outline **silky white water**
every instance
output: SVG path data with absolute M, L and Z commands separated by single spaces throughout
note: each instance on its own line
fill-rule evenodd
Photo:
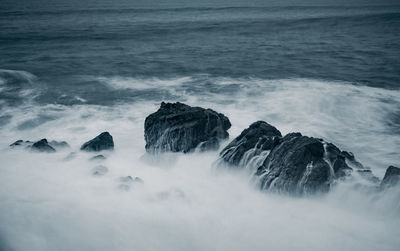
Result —
M 231 120 L 230 141 L 254 121 L 264 120 L 278 128 L 284 134 L 297 130 L 305 135 L 323 138 L 344 150 L 353 152 L 358 160 L 371 169 L 381 179 L 387 166 L 400 164 L 399 148 L 400 138 L 396 120 L 400 110 L 400 91 L 305 79 L 277 80 L 216 78 L 211 88 L 199 85 L 202 91 L 197 91 L 190 77 L 170 80 L 149 79 L 152 84 L 139 85 L 139 90 L 164 88 L 178 99 L 171 100 L 161 97 L 157 100 L 125 102 L 111 106 L 101 106 L 84 104 L 71 106 L 40 104 L 30 101 L 19 106 L 3 109 L 1 117 L 12 116 L 0 129 L 0 250 L 198 250 L 398 250 L 400 243 L 400 190 L 394 189 L 381 193 L 371 193 L 357 187 L 352 180 L 337 186 L 326 196 L 306 198 L 295 198 L 258 191 L 247 172 L 212 168 L 219 152 L 183 154 L 171 154 L 161 157 L 153 157 L 145 155 L 143 123 L 146 116 L 157 110 L 161 101 L 181 102 L 213 109 L 226 115 Z M 100 163 L 87 160 L 95 154 L 79 152 L 80 145 L 104 131 L 109 131 L 114 139 L 115 151 L 103 153 L 107 158 L 102 164 L 110 170 L 103 176 L 92 176 L 92 169 Z M 17 140 L 38 140 L 42 138 L 67 141 L 71 147 L 53 154 L 34 153 L 21 149 L 11 149 L 7 146 Z M 134 89 L 139 79 L 102 78 L 105 84 L 121 90 Z M 144 183 L 132 183 L 129 190 L 120 189 L 120 177 L 129 175 L 143 179 Z M 64 160 L 71 152 L 76 152 L 75 158 Z

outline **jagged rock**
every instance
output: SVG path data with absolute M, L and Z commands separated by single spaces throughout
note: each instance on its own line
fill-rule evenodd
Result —
M 57 141 L 53 140 L 49 142 L 48 143 L 47 139 L 42 139 L 42 140 L 35 142 L 28 141 L 18 140 L 10 145 L 11 148 L 21 147 L 25 147 L 25 148 L 42 152 L 55 152 L 57 148 L 58 149 L 69 147 L 68 143 L 64 141 Z
M 273 126 L 263 121 L 259 121 L 253 123 L 223 149 L 220 153 L 221 159 L 233 166 L 244 166 L 250 162 L 253 158 L 261 155 L 265 156 L 274 146 L 278 144 L 280 139 L 281 135 L 280 131 Z
M 104 132 L 102 133 L 93 139 L 83 144 L 80 149 L 84 151 L 95 151 L 110 150 L 114 149 L 114 145 L 113 138 L 108 132 Z
M 16 140 L 18 141 L 13 142 L 15 143 L 10 144 L 11 149 L 12 148 L 19 147 L 28 147 L 32 145 L 34 143 L 30 141 Z
M 32 144 L 32 146 L 30 148 L 31 150 L 41 152 L 46 152 L 50 153 L 55 152 L 57 151 L 51 146 L 49 144 L 47 140 L 48 139 L 42 139 Z
M 345 157 L 346 161 L 347 164 L 351 167 L 356 169 L 365 170 L 365 168 L 361 163 L 356 160 L 353 153 L 345 151 L 341 151 L 342 155 Z
M 108 172 L 108 168 L 102 165 L 97 165 L 99 166 L 94 167 L 92 170 L 93 175 L 97 176 L 101 176 L 107 173 Z
M 49 145 L 56 149 L 68 148 L 70 147 L 68 143 L 65 141 L 57 141 L 53 140 L 49 142 Z
M 296 195 L 323 193 L 329 191 L 331 183 L 338 178 L 348 175 L 353 170 L 346 164 L 345 157 L 339 149 L 331 143 L 327 143 L 320 139 L 304 136 L 299 133 L 291 133 L 282 138 L 279 144 L 274 147 L 263 163 L 258 169 L 256 174 L 259 178 L 262 189 L 266 189 Z
M 386 171 L 383 179 L 381 182 L 380 187 L 383 188 L 387 188 L 392 187 L 398 185 L 400 185 L 400 168 L 393 166 L 389 166 Z
M 202 150 L 209 150 L 219 148 L 219 140 L 226 139 L 229 135 L 227 131 L 231 126 L 229 119 L 225 116 L 210 109 L 206 109 L 198 107 L 193 107 L 180 103 L 166 103 L 162 102 L 158 111 L 148 116 L 145 121 L 145 129 L 146 151 L 150 153 L 169 152 L 182 152 L 186 153 L 191 151 L 198 147 Z
M 100 154 L 101 155 L 97 155 L 95 156 L 90 158 L 89 160 L 92 161 L 98 161 L 98 162 L 106 160 L 106 157 L 104 155 Z

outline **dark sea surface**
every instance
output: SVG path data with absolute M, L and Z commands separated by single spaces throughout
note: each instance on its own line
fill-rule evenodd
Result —
M 214 77 L 276 79 L 299 78 L 308 78 L 335 81 L 343 81 L 358 85 L 364 85 L 398 90 L 400 86 L 400 6 L 301 6 L 219 7 L 215 4 L 210 7 L 191 7 L 179 8 L 175 5 L 147 6 L 120 1 L 113 5 L 108 2 L 96 5 L 82 4 L 73 1 L 69 4 L 43 5 L 0 5 L 0 69 L 27 71 L 37 77 L 50 89 L 38 98 L 40 102 L 65 103 L 59 96 L 78 96 L 94 104 L 131 98 L 136 93 L 113 94 L 105 101 L 103 97 L 110 91 L 96 82 L 97 77 L 171 78 L 204 75 Z

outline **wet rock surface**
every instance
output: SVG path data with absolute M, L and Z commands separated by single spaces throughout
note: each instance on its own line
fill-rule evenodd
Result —
M 318 192 L 328 192 L 331 180 L 339 176 L 343 176 L 343 169 L 350 169 L 345 163 L 343 158 L 337 153 L 333 151 L 325 153 L 324 143 L 322 140 L 297 134 L 289 134 L 282 138 L 281 142 L 275 147 L 267 157 L 262 165 L 258 169 L 256 175 L 259 176 L 261 188 L 281 192 L 299 195 L 306 194 L 310 194 Z M 340 151 L 331 144 L 331 148 Z M 328 155 L 328 162 L 324 157 Z M 336 167 L 336 170 L 330 166 Z
M 195 150 L 198 146 L 202 151 L 218 149 L 220 140 L 226 139 L 229 135 L 227 131 L 231 126 L 229 119 L 225 115 L 216 112 L 210 109 L 206 109 L 199 107 L 192 107 L 179 102 L 175 103 L 166 103 L 162 102 L 158 111 L 148 116 L 145 121 L 145 129 L 146 151 L 150 153 L 173 152 L 181 152 L 186 153 Z
M 30 149 L 33 151 L 42 152 L 46 152 L 50 153 L 55 152 L 57 151 L 48 143 L 47 139 L 42 139 L 34 143 L 30 146 Z
M 80 150 L 85 151 L 91 151 L 96 152 L 104 150 L 112 150 L 114 149 L 114 145 L 113 138 L 108 132 L 104 132 L 102 133 L 93 139 L 85 143 L 81 146 Z
M 383 188 L 388 188 L 400 185 L 400 168 L 393 166 L 389 166 L 386 171 L 383 179 L 381 182 L 380 187 Z
M 352 153 L 341 150 L 332 143 L 328 143 L 321 139 L 304 136 L 300 133 L 290 133 L 283 137 L 278 129 L 271 125 L 263 121 L 258 121 L 252 124 L 222 150 L 220 154 L 220 159 L 218 163 L 223 163 L 230 167 L 254 169 L 254 174 L 255 178 L 259 183 L 262 189 L 295 195 L 322 193 L 328 192 L 330 188 L 337 180 L 344 179 L 352 174 L 353 170 L 357 170 L 362 178 L 372 183 L 376 183 L 377 179 L 370 170 L 357 161 Z
M 259 121 L 252 124 L 246 129 L 223 149 L 220 154 L 221 158 L 228 163 L 234 166 L 245 165 L 249 162 L 251 158 L 255 156 L 260 155 L 265 151 L 271 150 L 274 146 L 278 144 L 280 139 L 281 135 L 280 131 L 273 126 L 263 121 Z

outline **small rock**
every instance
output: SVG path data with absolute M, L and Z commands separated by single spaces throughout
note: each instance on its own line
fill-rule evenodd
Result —
M 12 148 L 19 147 L 28 147 L 32 145 L 34 143 L 30 141 L 16 140 L 18 141 L 13 142 L 15 143 L 10 144 L 11 149 Z
M 64 158 L 62 159 L 65 161 L 69 161 L 75 158 L 77 154 L 76 152 L 71 152 Z
M 84 151 L 93 151 L 112 150 L 114 149 L 114 145 L 113 138 L 108 132 L 104 132 L 102 133 L 93 139 L 83 144 L 80 149 Z
M 108 172 L 108 168 L 102 165 L 99 165 L 97 166 L 92 169 L 93 175 L 97 176 L 101 176 L 107 173 Z
M 40 152 L 47 152 L 49 153 L 56 152 L 56 151 L 53 147 L 49 145 L 47 139 L 42 139 L 32 144 L 31 149 L 32 150 Z
M 129 183 L 133 182 L 133 178 L 130 176 L 123 176 L 125 177 L 121 177 L 120 180 L 122 182 Z
M 101 155 L 97 155 L 95 156 L 90 158 L 89 160 L 92 161 L 98 161 L 98 162 L 106 160 L 106 157 L 105 156 L 100 154 Z
M 49 142 L 49 145 L 52 146 L 52 147 L 57 149 L 68 148 L 70 147 L 68 143 L 65 141 L 57 141 L 53 140 Z
M 398 185 L 400 185 L 400 168 L 393 166 L 389 166 L 386 171 L 383 179 L 381 182 L 380 187 L 383 188 L 387 188 L 392 187 Z

